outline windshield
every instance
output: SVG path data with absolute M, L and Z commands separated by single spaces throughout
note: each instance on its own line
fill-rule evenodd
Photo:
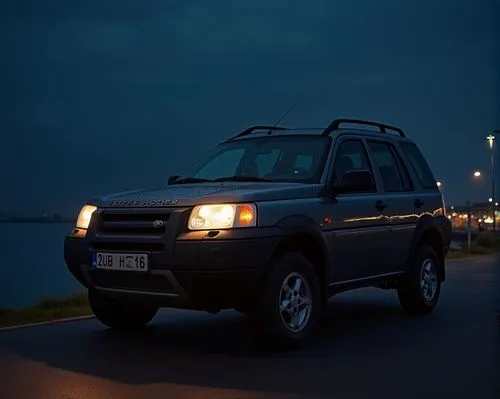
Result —
M 179 182 L 183 180 L 187 182 L 202 181 L 211 181 L 219 179 L 236 180 L 246 180 L 267 181 L 314 183 L 319 181 L 328 152 L 330 141 L 329 137 L 315 136 L 278 136 L 247 139 L 223 143 L 217 146 L 202 159 L 187 173 L 179 178 Z

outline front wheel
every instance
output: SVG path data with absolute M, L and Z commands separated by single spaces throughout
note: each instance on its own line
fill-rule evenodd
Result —
M 116 298 L 109 297 L 94 289 L 90 289 L 88 293 L 89 302 L 91 309 L 98 320 L 103 324 L 113 329 L 120 330 L 135 330 L 146 326 L 155 316 L 158 310 L 158 308 L 126 301 Z
M 398 289 L 398 295 L 400 303 L 405 311 L 409 314 L 414 315 L 430 314 L 436 306 L 440 295 L 441 285 L 439 260 L 435 251 L 429 244 L 423 244 L 417 250 L 410 269 L 407 271 L 407 275 L 399 282 Z
M 319 318 L 322 309 L 321 302 L 320 285 L 316 274 L 310 261 L 299 252 L 290 252 L 281 256 L 272 264 L 268 275 L 263 284 L 261 295 L 254 310 L 250 316 L 251 330 L 258 343 L 280 347 L 297 347 L 303 345 L 309 338 Z

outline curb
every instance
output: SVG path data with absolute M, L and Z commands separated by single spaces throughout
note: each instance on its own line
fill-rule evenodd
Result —
M 469 255 L 459 258 L 444 259 L 447 261 L 445 262 L 457 261 L 461 261 L 465 260 L 481 258 L 486 257 L 492 257 L 500 254 L 500 252 L 493 252 L 495 253 L 483 254 L 475 254 Z
M 446 263 L 454 261 L 460 261 L 467 260 L 472 258 L 476 258 L 478 256 L 471 255 L 473 256 L 466 256 L 459 258 L 457 258 L 445 259 Z
M 55 324 L 59 324 L 76 321 L 81 321 L 96 318 L 92 315 L 87 315 L 89 316 L 84 316 L 64 318 L 47 321 L 38 322 L 34 323 L 21 324 L 12 326 L 4 327 L 0 327 L 0 332 L 5 331 L 13 330 L 23 328 L 34 327 L 38 326 Z

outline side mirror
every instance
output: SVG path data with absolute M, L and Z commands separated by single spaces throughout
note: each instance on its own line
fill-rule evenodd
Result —
M 371 172 L 367 170 L 348 170 L 343 174 L 341 178 L 334 183 L 333 188 L 335 193 L 352 193 L 369 192 L 373 192 L 376 188 L 373 176 Z
M 167 185 L 171 185 L 174 181 L 178 179 L 181 176 L 175 175 L 168 177 Z

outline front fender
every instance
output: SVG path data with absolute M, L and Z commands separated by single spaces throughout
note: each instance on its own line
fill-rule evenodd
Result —
M 330 265 L 332 264 L 333 256 L 333 243 L 328 242 L 320 224 L 303 215 L 291 215 L 282 219 L 277 223 L 277 227 L 281 230 L 283 234 L 282 241 L 285 241 L 286 239 L 295 235 L 304 234 L 312 236 L 319 245 L 322 251 L 322 254 L 325 260 L 325 272 L 326 282 L 330 281 L 330 272 L 331 274 Z

